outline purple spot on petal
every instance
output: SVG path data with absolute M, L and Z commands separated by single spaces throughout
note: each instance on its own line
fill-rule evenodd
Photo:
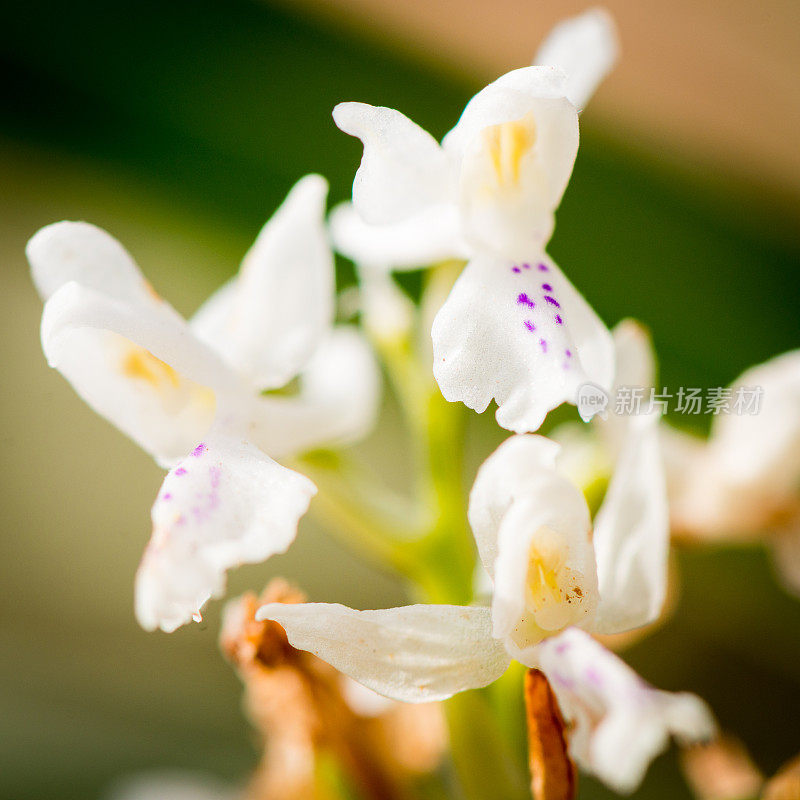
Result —
M 600 687 L 603 685 L 603 681 L 602 677 L 598 671 L 592 667 L 591 667 L 586 670 L 585 675 L 588 682 L 592 684 L 596 687 Z
M 520 273 L 521 271 L 519 267 L 518 266 L 514 266 L 513 268 L 512 266 L 512 272 L 516 273 Z
M 192 507 L 191 512 L 195 519 L 199 523 L 207 523 L 212 517 L 212 513 L 216 510 L 220 503 L 219 488 L 222 469 L 218 466 L 211 466 L 208 471 L 209 483 L 207 488 L 198 492 L 196 496 L 196 504 Z
M 192 455 L 194 457 L 198 457 L 202 455 L 207 449 L 207 445 L 202 442 L 193 450 Z
M 566 652 L 570 648 L 570 644 L 566 641 L 562 641 L 557 644 L 555 649 L 558 654 L 562 654 Z
M 572 354 L 570 350 L 568 348 L 566 351 L 565 349 L 565 355 L 568 357 L 566 358 L 571 358 Z
M 569 677 L 565 675 L 558 672 L 555 672 L 553 676 L 556 682 L 568 689 L 573 688 L 575 684 L 573 680 Z
M 527 330 L 532 332 L 535 331 L 535 326 L 532 321 L 528 320 L 524 320 L 524 326 L 525 326 Z
M 525 263 L 522 265 L 524 269 L 530 269 L 530 265 L 529 263 Z
M 547 351 L 547 341 L 544 339 L 540 339 L 540 342 L 539 342 L 543 352 L 546 353 Z
M 563 321 L 560 315 L 556 314 L 555 316 L 555 320 L 558 325 L 563 324 Z
M 520 293 L 517 299 L 517 303 L 523 305 L 533 308 L 535 307 L 535 303 L 530 299 L 526 293 Z
M 550 271 L 549 270 L 548 266 L 542 263 L 539 263 L 538 267 L 539 271 L 546 272 Z
M 174 474 L 177 476 L 185 475 L 187 471 L 184 467 L 180 467 L 176 469 Z
M 219 497 L 218 488 L 220 483 L 221 471 L 220 467 L 210 467 L 209 473 L 211 484 L 211 490 L 208 497 L 208 511 L 214 510 L 219 504 Z
M 542 289 L 549 292 L 553 291 L 553 290 L 552 286 L 548 283 L 543 283 L 542 285 Z
M 170 493 L 165 493 L 162 497 L 163 500 L 168 501 L 172 499 L 172 494 Z
M 548 295 L 544 296 L 545 301 L 558 308 L 560 308 L 561 307 L 559 302 L 554 298 Z

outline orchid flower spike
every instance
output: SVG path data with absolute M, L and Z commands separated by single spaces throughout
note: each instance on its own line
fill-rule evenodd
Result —
M 771 549 L 777 570 L 787 589 L 800 596 L 800 349 L 776 357 L 746 371 L 729 387 L 730 411 L 714 416 L 708 442 L 666 426 L 664 433 L 674 532 L 677 536 L 704 541 L 747 540 L 761 541 Z
M 137 574 L 135 608 L 142 627 L 170 631 L 198 616 L 207 599 L 223 594 L 226 570 L 242 563 L 258 562 L 287 549 L 316 489 L 309 479 L 273 461 L 319 445 L 345 442 L 364 435 L 375 419 L 380 381 L 371 352 L 354 328 L 333 327 L 334 287 L 333 262 L 324 223 L 327 183 L 318 175 L 302 178 L 266 226 L 245 258 L 240 273 L 213 295 L 189 323 L 154 293 L 127 252 L 110 234 L 84 222 L 61 222 L 41 229 L 26 248 L 35 284 L 45 303 L 41 329 L 42 347 L 50 365 L 58 369 L 93 409 L 129 436 L 163 466 L 171 467 L 152 509 L 153 534 Z M 294 397 L 263 394 L 285 385 L 297 375 L 300 389 Z
M 714 728 L 707 706 L 691 694 L 672 695 L 653 689 L 588 634 L 614 634 L 650 623 L 659 613 L 664 600 L 668 536 L 666 494 L 658 444 L 657 423 L 645 416 L 631 423 L 609 489 L 593 525 L 582 492 L 557 470 L 558 444 L 536 435 L 510 437 L 480 468 L 470 499 L 469 516 L 481 560 L 494 583 L 491 607 L 420 605 L 373 611 L 357 611 L 336 604 L 264 605 L 257 616 L 282 624 L 292 645 L 312 652 L 375 691 L 406 702 L 441 700 L 463 690 L 488 685 L 504 673 L 512 658 L 546 673 L 570 730 L 569 753 L 581 766 L 618 790 L 629 791 L 639 782 L 650 760 L 666 745 L 670 732 L 684 740 L 705 739 Z
M 461 401 L 481 414 L 495 398 L 499 425 L 519 433 L 538 430 L 548 411 L 564 402 L 573 402 L 580 386 L 590 381 L 608 390 L 613 368 L 611 339 L 604 325 L 544 250 L 554 228 L 554 214 L 569 180 L 578 148 L 578 105 L 582 106 L 616 59 L 616 37 L 611 19 L 604 12 L 593 11 L 559 25 L 537 55 L 537 64 L 505 74 L 470 99 L 458 123 L 440 143 L 397 110 L 350 102 L 334 108 L 336 125 L 364 142 L 364 154 L 353 185 L 353 205 L 336 208 L 330 219 L 335 246 L 361 266 L 376 269 L 406 269 L 454 258 L 470 260 L 432 326 L 435 377 L 447 401 Z

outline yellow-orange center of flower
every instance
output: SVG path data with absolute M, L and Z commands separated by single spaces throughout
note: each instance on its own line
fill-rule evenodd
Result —
M 513 187 L 518 183 L 520 176 L 520 167 L 522 159 L 533 147 L 536 141 L 536 126 L 532 112 L 517 120 L 511 121 L 488 127 L 483 131 L 484 142 L 489 154 L 499 186 L 504 187 Z

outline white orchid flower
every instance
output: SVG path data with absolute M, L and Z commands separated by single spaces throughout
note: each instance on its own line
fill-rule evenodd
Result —
M 570 753 L 579 764 L 619 790 L 633 789 L 652 757 L 664 747 L 670 733 L 686 738 L 705 738 L 714 726 L 702 701 L 690 695 L 667 695 L 646 685 L 616 657 L 594 641 L 588 633 L 617 633 L 649 623 L 659 614 L 664 599 L 668 534 L 665 492 L 656 427 L 647 417 L 631 425 L 614 475 L 592 531 L 590 512 L 580 491 L 556 469 L 559 445 L 536 435 L 510 437 L 481 467 L 471 494 L 469 515 L 481 560 L 492 579 L 494 590 L 491 608 L 444 605 L 418 605 L 375 611 L 356 611 L 337 604 L 265 605 L 258 618 L 275 620 L 283 626 L 293 647 L 309 650 L 378 693 L 407 702 L 439 701 L 465 689 L 485 686 L 502 675 L 513 658 L 545 672 L 571 725 Z
M 578 110 L 583 108 L 617 59 L 618 47 L 614 22 L 606 11 L 594 9 L 560 23 L 543 42 L 531 66 L 509 72 L 479 92 L 467 105 L 456 127 L 438 144 L 430 135 L 396 110 L 357 103 L 341 103 L 334 111 L 334 119 L 341 129 L 363 140 L 364 157 L 354 183 L 353 202 L 338 206 L 331 215 L 332 234 L 337 249 L 360 264 L 395 270 L 411 269 L 448 259 L 467 258 L 478 248 L 523 261 L 543 248 L 553 230 L 553 215 L 570 177 L 578 145 Z
M 730 539 L 763 541 L 771 547 L 777 568 L 787 588 L 800 596 L 800 349 L 780 355 L 746 371 L 730 386 L 730 413 L 715 415 L 707 442 L 671 428 L 664 431 L 674 530 L 676 534 L 709 541 Z
M 564 402 L 574 402 L 578 387 L 590 381 L 608 389 L 613 368 L 609 332 L 544 250 L 554 228 L 554 214 L 569 180 L 578 146 L 578 105 L 582 106 L 617 57 L 614 26 L 606 12 L 592 11 L 559 25 L 543 46 L 535 65 L 509 72 L 471 98 L 458 123 L 440 143 L 398 111 L 359 103 L 342 103 L 333 111 L 337 126 L 364 142 L 364 155 L 353 184 L 353 207 L 340 207 L 331 215 L 331 229 L 337 247 L 363 267 L 385 269 L 411 268 L 452 258 L 471 259 L 433 324 L 434 375 L 447 401 L 460 401 L 481 413 L 496 399 L 498 424 L 519 433 L 538 430 L 548 411 Z
M 239 274 L 209 299 L 189 323 L 152 291 L 129 254 L 109 234 L 87 223 L 61 222 L 42 229 L 30 240 L 27 251 L 35 284 L 45 302 L 41 331 L 43 349 L 50 365 L 58 369 L 88 404 L 170 469 L 152 509 L 153 534 L 136 577 L 136 615 L 144 628 L 170 631 L 198 616 L 205 601 L 224 592 L 226 570 L 241 563 L 261 561 L 287 549 L 316 489 L 309 479 L 272 461 L 320 445 L 352 440 L 367 432 L 374 419 L 379 393 L 378 375 L 370 350 L 353 328 L 332 328 L 334 297 L 333 261 L 323 221 L 327 184 L 320 176 L 307 176 L 295 186 L 246 256 Z M 286 385 L 295 375 L 300 379 L 297 396 L 274 396 L 263 392 Z

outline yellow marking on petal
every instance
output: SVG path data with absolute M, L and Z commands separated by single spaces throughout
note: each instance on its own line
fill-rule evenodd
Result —
M 202 407 L 205 407 L 213 409 L 216 407 L 216 396 L 213 390 L 207 387 L 194 384 L 192 391 L 193 397 L 196 403 Z
M 521 160 L 533 147 L 536 141 L 536 127 L 532 111 L 523 118 L 488 127 L 483 132 L 484 141 L 493 165 L 498 184 L 505 187 L 515 186 L 519 182 Z
M 146 381 L 156 388 L 161 388 L 166 384 L 176 388 L 180 387 L 181 379 L 177 372 L 169 365 L 159 359 L 142 347 L 133 347 L 125 355 L 122 368 L 125 375 L 132 378 Z
M 558 574 L 564 563 L 564 555 L 561 551 L 549 548 L 543 552 L 532 545 L 529 555 L 528 568 L 526 578 L 526 584 L 529 595 L 529 603 L 534 610 L 540 608 L 545 604 L 562 602 L 563 591 L 558 582 Z
M 525 583 L 525 604 L 527 611 L 535 621 L 536 626 L 546 631 L 555 631 L 573 623 L 590 612 L 593 606 L 593 595 L 587 593 L 583 575 L 568 563 L 570 553 L 566 536 L 547 526 L 542 526 L 535 533 L 529 550 Z

